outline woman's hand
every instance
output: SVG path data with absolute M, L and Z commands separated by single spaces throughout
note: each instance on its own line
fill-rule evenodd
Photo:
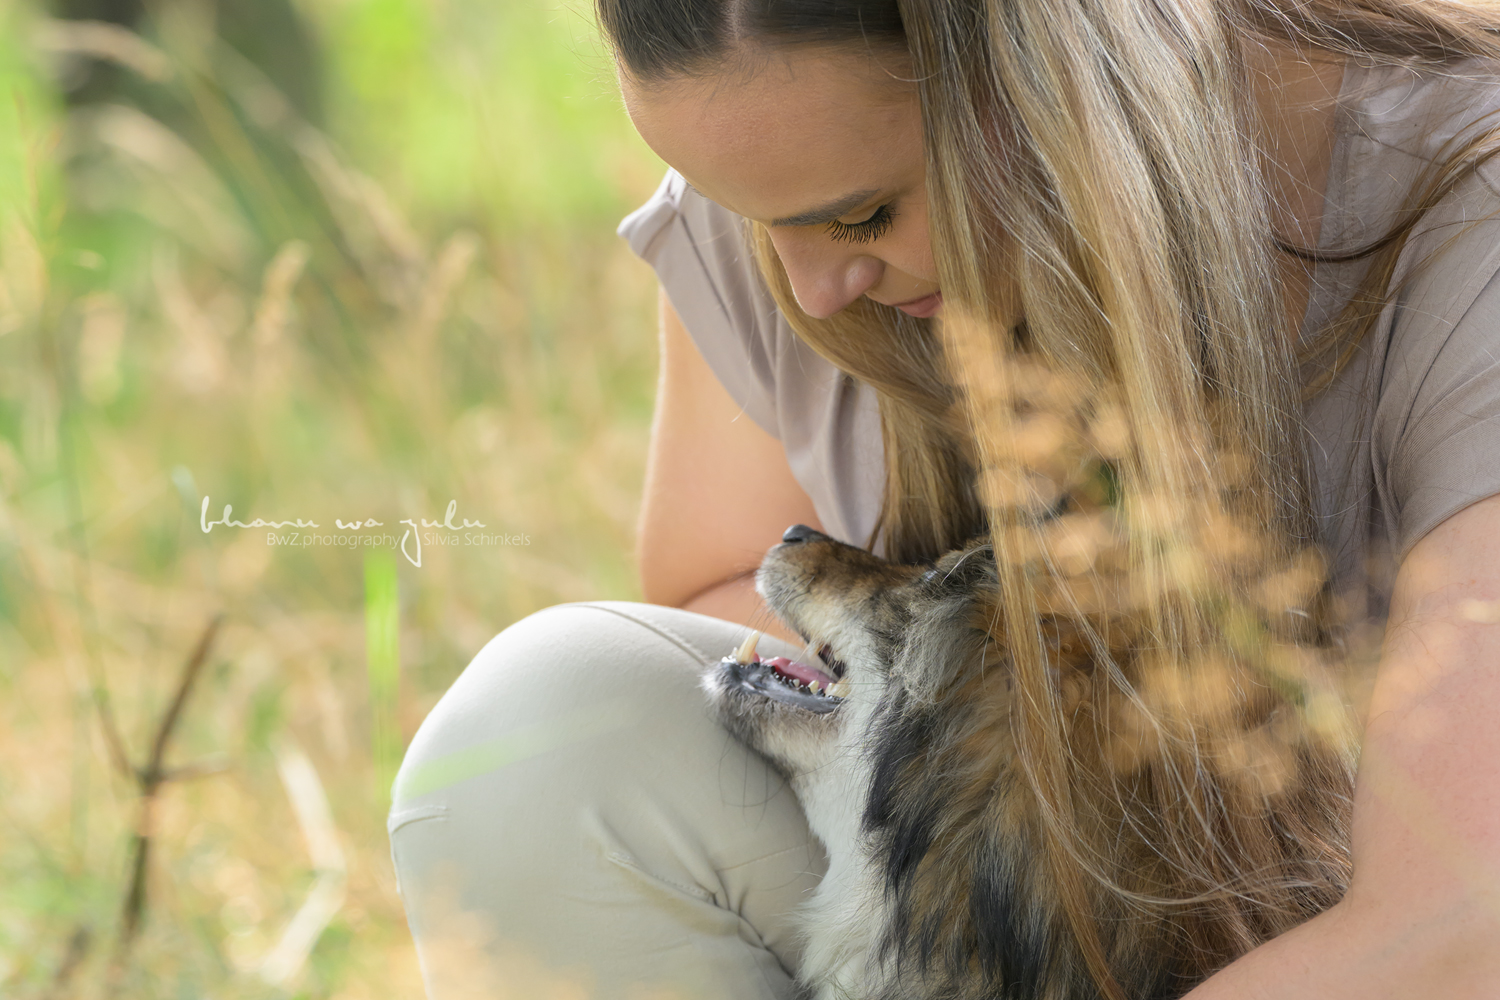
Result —
M 821 529 L 812 502 L 791 474 L 781 442 L 758 427 L 728 395 L 691 340 L 663 291 L 660 295 L 660 373 L 637 542 L 637 555 L 643 595 L 649 602 L 688 609 L 737 622 L 798 642 L 778 624 L 753 590 L 753 575 L 767 549 L 778 542 L 787 527 L 798 522 Z
M 1355 795 L 1353 837 L 1354 878 L 1350 892 L 1339 906 L 1241 958 L 1188 995 L 1188 1000 L 1489 1000 L 1500 995 L 1500 499 L 1499 495 L 1469 507 L 1438 526 L 1412 548 L 1398 571 L 1386 637 L 1366 725 Z

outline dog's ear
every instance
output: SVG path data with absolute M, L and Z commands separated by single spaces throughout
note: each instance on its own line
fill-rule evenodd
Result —
M 998 628 L 997 578 L 992 549 L 987 544 L 947 555 L 912 586 L 910 623 L 891 667 L 892 677 L 900 681 L 912 699 L 922 703 L 934 703 L 947 685 L 971 662 L 984 655 Z

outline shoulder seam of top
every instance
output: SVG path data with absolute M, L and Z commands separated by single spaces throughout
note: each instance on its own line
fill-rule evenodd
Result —
M 718 306 L 726 321 L 732 323 L 732 316 L 719 288 L 713 279 L 711 270 L 703 255 L 702 251 L 685 214 L 679 209 L 677 213 L 677 220 L 686 234 L 696 260 L 708 286 L 711 290 Z

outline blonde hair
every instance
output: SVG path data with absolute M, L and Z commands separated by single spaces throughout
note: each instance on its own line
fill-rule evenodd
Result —
M 1078 945 L 1106 996 L 1121 996 L 1099 943 L 1101 898 L 1149 909 L 1193 905 L 1213 932 L 1193 944 L 1228 960 L 1308 916 L 1307 897 L 1335 900 L 1344 885 L 1307 886 L 1262 870 L 1267 858 L 1292 849 L 1330 850 L 1319 838 L 1346 837 L 1348 800 L 1326 805 L 1325 823 L 1289 833 L 1235 812 L 1245 803 L 1224 791 L 1225 764 L 1206 751 L 1214 740 L 1190 719 L 1156 717 L 1152 754 L 1123 771 L 1090 763 L 1076 744 L 1045 643 L 1044 619 L 1068 609 L 1045 605 L 1030 571 L 1060 501 L 1102 467 L 1123 512 L 1141 660 L 1105 672 L 1132 705 L 1151 705 L 1141 663 L 1174 664 L 1180 680 L 1213 659 L 1245 660 L 1232 631 L 1245 617 L 1224 604 L 1225 594 L 1291 574 L 1318 584 L 1307 553 L 1315 542 L 1300 411 L 1303 391 L 1317 391 L 1351 359 L 1390 295 L 1396 261 L 1419 218 L 1500 147 L 1500 128 L 1452 144 L 1414 188 L 1398 226 L 1368 246 L 1324 255 L 1273 236 L 1266 185 L 1256 170 L 1242 41 L 1262 40 L 1369 62 L 1438 64 L 1465 57 L 1500 58 L 1500 10 L 1451 0 L 901 0 L 900 12 L 923 114 L 933 246 L 945 299 L 945 329 L 865 300 L 824 321 L 801 313 L 763 227 L 754 236 L 767 283 L 799 335 L 839 367 L 877 390 L 889 472 L 877 533 L 892 559 L 927 561 L 987 528 L 993 536 L 1020 710 L 1014 721 L 1023 767 L 1036 795 L 1053 873 Z M 1106 448 L 1084 427 L 1085 461 L 1047 483 L 1016 441 L 1029 412 L 1023 382 L 1041 370 L 1064 373 L 1089 396 L 1084 423 L 1120 425 L 1131 444 Z M 1361 287 L 1300 357 L 1283 308 L 1275 262 L 1282 251 L 1315 260 L 1371 259 Z M 1201 538 L 1211 523 L 1257 532 L 1258 577 L 1226 555 L 1199 552 L 1194 585 L 1182 584 L 1181 554 L 1143 512 L 1167 501 Z M 1143 896 L 1105 858 L 1098 810 L 1159 831 L 1158 860 L 1169 881 Z M 1353 765 L 1351 729 L 1325 721 L 1299 730 L 1297 752 L 1336 789 L 1348 789 Z M 1267 611 L 1256 619 L 1267 644 L 1309 650 L 1327 642 L 1329 623 L 1320 603 L 1306 594 L 1291 617 Z M 1108 652 L 1108 617 L 1094 614 L 1095 645 Z M 1081 618 L 1098 610 L 1066 598 Z M 1315 688 L 1312 666 L 1296 682 Z

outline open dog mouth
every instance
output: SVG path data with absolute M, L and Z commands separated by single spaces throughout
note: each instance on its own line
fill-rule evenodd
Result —
M 817 652 L 818 666 L 778 656 L 764 659 L 755 651 L 761 633 L 753 632 L 739 648 L 721 661 L 721 668 L 725 670 L 730 680 L 746 690 L 784 704 L 819 714 L 831 713 L 842 703 L 848 690 L 845 665 L 834 657 L 829 646 L 825 643 Z

